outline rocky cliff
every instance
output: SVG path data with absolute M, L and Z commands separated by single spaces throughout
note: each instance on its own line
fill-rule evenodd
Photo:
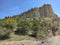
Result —
M 18 17 L 22 16 L 30 18 L 34 18 L 37 17 L 35 18 L 42 17 L 57 17 L 55 13 L 54 13 L 51 5 L 49 4 L 44 4 L 44 5 L 38 8 L 33 8 L 25 12 L 20 14 L 21 15 L 15 16 Z

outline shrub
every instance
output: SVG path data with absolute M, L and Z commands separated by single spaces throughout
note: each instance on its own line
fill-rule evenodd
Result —
M 16 29 L 15 34 L 20 35 L 26 35 L 28 31 L 26 28 L 17 28 L 17 31 Z
M 5 28 L 0 28 L 0 40 L 3 40 L 9 38 L 11 31 Z

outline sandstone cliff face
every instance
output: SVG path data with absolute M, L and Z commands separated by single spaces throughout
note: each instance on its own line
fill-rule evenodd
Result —
M 54 13 L 52 8 L 50 4 L 46 4 L 42 6 L 43 7 L 35 8 L 31 9 L 26 12 L 22 13 L 21 16 L 28 17 L 29 18 L 33 18 L 38 17 L 36 18 L 41 17 L 56 17 L 56 15 Z
M 50 17 L 48 18 L 54 17 L 52 18 L 56 17 L 55 18 L 57 17 L 55 13 L 54 13 L 52 8 L 50 4 L 44 4 L 44 5 L 38 8 L 33 8 L 25 12 L 20 14 L 21 15 L 19 15 L 15 17 L 19 17 L 23 16 L 29 18 L 35 18 L 46 17 Z
M 50 17 L 55 16 L 53 11 L 51 5 L 47 4 L 48 5 L 43 5 L 42 9 L 44 10 L 40 12 L 44 12 L 40 14 L 43 15 L 45 17 Z

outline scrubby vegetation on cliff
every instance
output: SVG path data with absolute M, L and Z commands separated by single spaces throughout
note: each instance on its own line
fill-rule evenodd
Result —
M 27 37 L 29 39 L 30 36 L 31 38 L 35 38 L 35 39 L 42 39 L 48 36 L 48 30 L 54 30 L 54 33 L 57 30 L 57 23 L 54 22 L 53 21 L 52 19 L 49 18 L 47 19 L 47 18 L 25 18 L 25 17 L 15 18 L 13 17 L 13 18 L 11 17 L 9 18 L 2 19 L 0 20 L 0 40 L 4 40 L 4 39 L 12 39 L 12 40 L 16 40 L 16 39 L 19 40 L 19 39 L 17 39 L 18 37 L 23 36 L 24 37 L 24 36 L 29 36 Z M 15 37 L 10 35 L 15 35 Z M 16 36 L 17 36 L 17 37 Z M 16 38 L 15 37 L 16 37 Z M 15 39 L 14 38 L 15 38 Z M 21 39 L 21 38 L 20 39 Z M 24 38 L 23 39 L 24 39 Z

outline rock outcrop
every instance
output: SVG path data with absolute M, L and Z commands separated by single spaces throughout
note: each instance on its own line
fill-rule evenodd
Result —
M 23 16 L 29 18 L 34 18 L 37 17 L 35 18 L 42 17 L 55 17 L 56 18 L 57 17 L 55 13 L 54 13 L 52 8 L 50 4 L 45 4 L 41 7 L 37 8 L 33 8 L 25 12 L 20 14 L 21 15 L 15 16 L 18 17 Z

